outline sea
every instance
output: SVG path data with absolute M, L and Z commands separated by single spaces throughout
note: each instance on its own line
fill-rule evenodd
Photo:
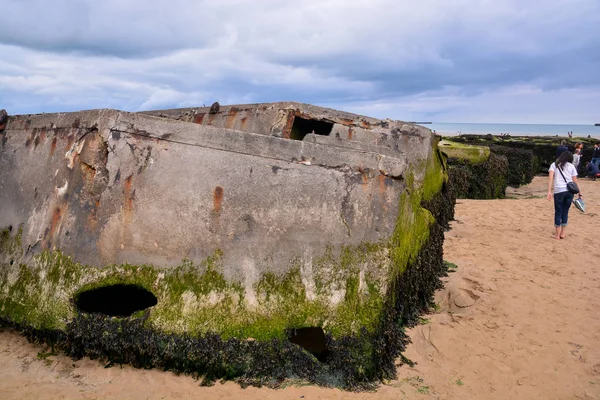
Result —
M 442 135 L 481 134 L 492 134 L 496 135 L 505 134 L 509 134 L 515 136 L 551 136 L 568 137 L 568 132 L 572 132 L 573 137 L 594 138 L 600 139 L 600 126 L 588 125 L 560 124 L 512 124 L 490 123 L 417 123 Z

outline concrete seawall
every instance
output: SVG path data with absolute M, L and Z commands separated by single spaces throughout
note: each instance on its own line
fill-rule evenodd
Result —
M 104 110 L 8 117 L 0 136 L 0 229 L 4 229 L 0 251 L 0 316 L 7 321 L 38 330 L 57 332 L 66 349 L 76 347 L 68 338 L 77 324 L 90 315 L 78 302 L 82 294 L 113 285 L 132 285 L 154 293 L 156 305 L 124 319 L 125 323 L 143 318 L 142 328 L 160 334 L 189 335 L 199 338 L 215 333 L 222 339 L 267 342 L 293 338 L 293 329 L 318 328 L 327 341 L 318 352 L 309 345 L 292 346 L 293 351 L 307 351 L 329 362 L 312 369 L 335 375 L 344 350 L 358 345 L 343 345 L 345 338 L 355 338 L 363 354 L 339 385 L 349 386 L 360 368 L 371 371 L 363 380 L 374 380 L 385 368 L 374 365 L 374 352 L 363 345 L 382 333 L 385 309 L 399 304 L 398 280 L 421 256 L 427 245 L 434 248 L 429 274 L 413 278 L 418 299 L 413 299 L 412 312 L 422 306 L 443 273 L 439 232 L 432 243 L 431 232 L 448 223 L 423 206 L 428 202 L 442 208 L 446 175 L 436 138 L 428 129 L 396 121 L 383 121 L 297 103 L 268 104 L 132 113 Z M 106 312 L 106 324 L 115 323 L 115 317 Z

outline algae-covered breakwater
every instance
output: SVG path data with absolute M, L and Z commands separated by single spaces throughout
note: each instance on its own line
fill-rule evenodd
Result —
M 468 145 L 443 140 L 439 145 L 440 150 L 447 158 L 450 190 L 456 198 L 486 199 L 503 198 L 507 187 L 508 165 L 507 157 L 503 155 L 496 155 L 489 147 Z
M 487 146 L 500 146 L 507 148 L 531 151 L 534 157 L 534 167 L 535 173 L 547 173 L 550 164 L 554 162 L 556 158 L 556 150 L 563 140 L 572 153 L 576 143 L 582 143 L 584 146 L 582 157 L 583 160 L 591 160 L 594 145 L 598 139 L 577 137 L 572 138 L 553 136 L 505 136 L 483 135 L 462 135 L 456 137 L 446 138 L 454 142 Z
M 491 198 L 502 198 L 508 185 L 516 187 L 530 183 L 535 175 L 541 173 L 546 173 L 551 163 L 555 161 L 556 151 L 562 140 L 566 141 L 572 152 L 577 141 L 584 144 L 583 160 L 590 160 L 595 140 L 584 138 L 540 137 L 524 136 L 464 135 L 452 137 L 445 137 L 442 148 L 448 158 L 449 172 L 451 181 L 457 197 L 464 198 L 486 199 Z
M 402 327 L 416 323 L 418 313 L 426 308 L 445 271 L 442 259 L 443 231 L 452 217 L 454 200 L 447 186 L 447 173 L 434 136 L 429 130 L 397 121 L 383 121 L 297 103 L 264 104 L 134 113 L 107 110 L 9 117 L 0 135 L 0 227 L 0 318 L 24 331 L 30 337 L 48 341 L 74 357 L 86 356 L 143 367 L 155 367 L 198 375 L 208 382 L 218 378 L 236 379 L 244 384 L 277 384 L 288 378 L 348 388 L 361 387 L 395 375 L 394 361 L 406 343 Z

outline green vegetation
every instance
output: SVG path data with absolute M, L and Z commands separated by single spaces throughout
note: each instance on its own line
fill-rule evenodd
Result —
M 429 386 L 421 386 L 416 390 L 421 394 L 428 394 L 429 392 Z
M 551 163 L 555 161 L 557 147 L 562 140 L 566 141 L 568 148 L 572 151 L 576 142 L 584 143 L 583 159 L 591 159 L 595 138 L 571 138 L 554 136 L 550 137 L 538 136 L 511 136 L 477 135 L 462 135 L 455 137 L 444 138 L 455 143 L 459 143 L 490 147 L 491 151 L 500 155 L 505 155 L 509 160 L 509 185 L 529 184 L 528 177 L 540 173 L 546 173 Z M 512 153 L 510 149 L 518 150 Z
M 456 198 L 485 199 L 504 198 L 507 185 L 508 167 L 508 161 L 506 157 L 490 153 L 486 161 L 481 163 L 473 164 L 466 160 L 453 158 L 448 158 L 449 170 L 449 180 L 453 191 L 454 191 Z
M 471 164 L 479 164 L 484 162 L 488 159 L 490 152 L 489 147 L 472 145 L 465 144 L 448 140 L 442 140 L 439 144 L 440 151 L 446 154 L 450 158 L 454 158 L 466 161 Z
M 255 286 L 258 305 L 253 311 L 245 301 L 245 290 L 240 282 L 227 282 L 220 271 L 222 255 L 218 250 L 199 265 L 186 260 L 179 267 L 164 270 L 145 265 L 110 265 L 100 269 L 79 264 L 59 251 L 45 251 L 34 257 L 30 265 L 20 264 L 12 274 L 6 273 L 0 279 L 2 305 L 0 310 L 5 319 L 37 329 L 63 330 L 76 313 L 71 298 L 77 298 L 79 293 L 99 287 L 117 284 L 131 284 L 140 286 L 154 293 L 159 303 L 152 309 L 148 323 L 155 328 L 167 332 L 201 334 L 215 331 L 225 337 L 252 338 L 262 340 L 285 337 L 287 328 L 324 325 L 328 320 L 333 336 L 349 335 L 364 325 L 374 328 L 382 302 L 381 283 L 374 281 L 367 274 L 364 290 L 359 291 L 358 269 L 348 264 L 351 260 L 367 258 L 361 250 L 347 248 L 333 271 L 347 271 L 344 280 L 345 294 L 337 308 L 327 305 L 328 293 L 325 286 L 317 286 L 317 293 L 322 294 L 312 301 L 307 299 L 299 268 L 294 268 L 280 278 L 272 273 L 265 273 Z M 8 272 L 8 266 L 4 265 L 2 269 Z
M 78 297 L 79 293 L 100 287 L 117 284 L 131 284 L 140 286 L 154 293 L 159 302 L 152 310 L 148 323 L 155 328 L 166 332 L 202 334 L 208 332 L 217 332 L 224 337 L 252 338 L 260 340 L 286 337 L 286 329 L 307 326 L 326 326 L 335 338 L 350 335 L 365 327 L 372 331 L 376 327 L 383 304 L 386 274 L 380 270 L 390 263 L 383 262 L 385 251 L 381 245 L 366 244 L 355 247 L 344 247 L 336 258 L 331 248 L 316 263 L 314 299 L 308 301 L 299 266 L 293 268 L 281 277 L 267 271 L 254 286 L 258 304 L 252 309 L 245 301 L 245 289 L 241 282 L 229 282 L 222 276 L 222 253 L 218 250 L 198 266 L 186 259 L 180 266 L 170 269 L 161 269 L 146 265 L 110 265 L 101 269 L 80 264 L 59 251 L 45 251 L 35 256 L 29 264 L 20 264 L 11 268 L 6 264 L 2 265 L 3 273 L 0 277 L 1 316 L 11 321 L 38 329 L 63 330 L 76 313 L 71 299 Z M 12 238 L 5 235 L 2 244 L 11 247 L 20 240 L 20 234 Z M 342 294 L 336 307 L 331 300 L 336 290 Z M 372 267 L 361 276 L 360 268 L 365 263 Z
M 457 269 L 458 267 L 457 265 L 446 260 L 443 260 L 444 264 L 447 269 Z

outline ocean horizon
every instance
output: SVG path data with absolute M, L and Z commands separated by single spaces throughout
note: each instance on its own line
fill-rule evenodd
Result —
M 517 124 L 493 123 L 419 123 L 423 126 L 442 135 L 479 134 L 493 134 L 497 135 L 502 134 L 533 136 L 551 136 L 568 137 L 568 132 L 573 132 L 573 137 L 581 137 L 586 138 L 589 136 L 593 138 L 600 138 L 600 126 L 575 124 Z

